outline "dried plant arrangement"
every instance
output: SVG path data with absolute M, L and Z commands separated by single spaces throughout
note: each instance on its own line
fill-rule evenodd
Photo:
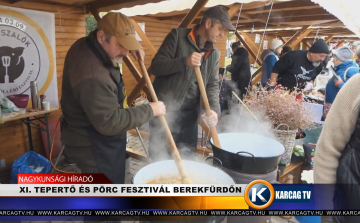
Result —
M 256 91 L 249 92 L 249 95 L 244 99 L 244 103 L 253 111 L 257 111 L 262 113 L 266 116 L 264 118 L 269 121 L 274 129 L 283 130 L 290 130 L 307 129 L 314 121 L 316 117 L 309 115 L 309 112 L 305 106 L 303 106 L 302 102 L 296 99 L 296 91 L 292 92 L 282 89 L 268 90 L 260 86 Z M 285 124 L 284 126 L 280 126 L 281 124 Z

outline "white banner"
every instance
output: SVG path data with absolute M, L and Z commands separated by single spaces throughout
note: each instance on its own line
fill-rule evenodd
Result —
M 30 81 L 36 81 L 38 86 L 39 94 L 46 94 L 46 101 L 50 101 L 51 107 L 58 107 L 58 97 L 56 68 L 55 55 L 55 23 L 54 14 L 44 12 L 14 8 L 6 7 L 0 7 L 0 89 L 5 95 L 26 94 L 30 96 Z
M 177 185 L 177 184 L 156 185 L 146 184 L 145 185 L 123 184 L 116 185 L 112 184 L 87 184 L 83 185 L 79 184 L 33 184 L 29 185 L 19 184 L 0 184 L 0 197 L 23 197 L 28 196 L 37 197 L 44 196 L 48 197 L 51 196 L 57 197 L 66 196 L 70 197 L 87 196 L 109 197 L 122 196 L 134 197 L 141 196 L 156 196 L 154 197 L 162 196 L 166 197 L 167 196 L 244 196 L 244 192 L 247 184 L 226 185 L 207 185 L 201 184 L 197 185 L 193 184 L 186 185 L 182 184 Z

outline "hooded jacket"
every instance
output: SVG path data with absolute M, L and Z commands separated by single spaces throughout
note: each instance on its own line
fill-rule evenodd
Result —
M 334 68 L 338 76 L 340 76 L 343 82 L 344 83 L 349 80 L 352 76 L 359 72 L 359 68 L 355 61 L 347 61 L 342 63 L 335 66 Z M 335 99 L 336 96 L 343 84 L 342 84 L 337 87 L 334 82 L 330 79 L 326 86 L 326 96 L 325 100 L 327 104 L 328 103 L 332 104 Z
M 246 49 L 239 47 L 234 53 L 231 57 L 232 57 L 232 61 L 230 65 L 230 66 L 227 67 L 227 69 L 231 74 L 231 80 L 235 82 L 237 82 L 243 79 L 247 79 L 252 76 L 251 75 L 250 68 L 249 55 Z

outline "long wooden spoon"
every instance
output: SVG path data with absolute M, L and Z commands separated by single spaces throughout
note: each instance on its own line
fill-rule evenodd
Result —
M 197 80 L 202 98 L 206 113 L 206 116 L 210 116 L 211 115 L 211 111 L 208 99 L 204 85 L 201 73 L 200 68 L 196 66 L 194 68 L 196 75 Z M 216 128 L 214 126 L 210 128 L 211 136 L 213 139 L 214 145 L 219 148 L 221 148 Z
M 171 150 L 177 167 L 182 179 L 183 184 L 184 183 L 190 183 L 190 180 L 185 171 L 185 169 L 181 158 L 173 138 L 169 127 L 165 118 L 165 116 L 160 116 L 160 121 L 165 131 L 166 136 L 170 145 Z M 150 79 L 143 61 L 139 60 L 139 64 L 141 68 L 144 77 L 147 85 L 149 89 L 152 99 L 154 102 L 158 102 L 158 99 L 155 93 L 152 83 Z

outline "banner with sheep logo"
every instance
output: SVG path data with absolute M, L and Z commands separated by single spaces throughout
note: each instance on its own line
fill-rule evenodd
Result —
M 30 96 L 30 81 L 36 81 L 38 86 L 39 94 L 46 94 L 46 101 L 50 101 L 52 107 L 58 107 L 58 96 L 56 72 L 55 59 L 55 29 L 54 14 L 44 12 L 7 7 L 0 7 L 0 89 L 4 95 L 26 94 Z

